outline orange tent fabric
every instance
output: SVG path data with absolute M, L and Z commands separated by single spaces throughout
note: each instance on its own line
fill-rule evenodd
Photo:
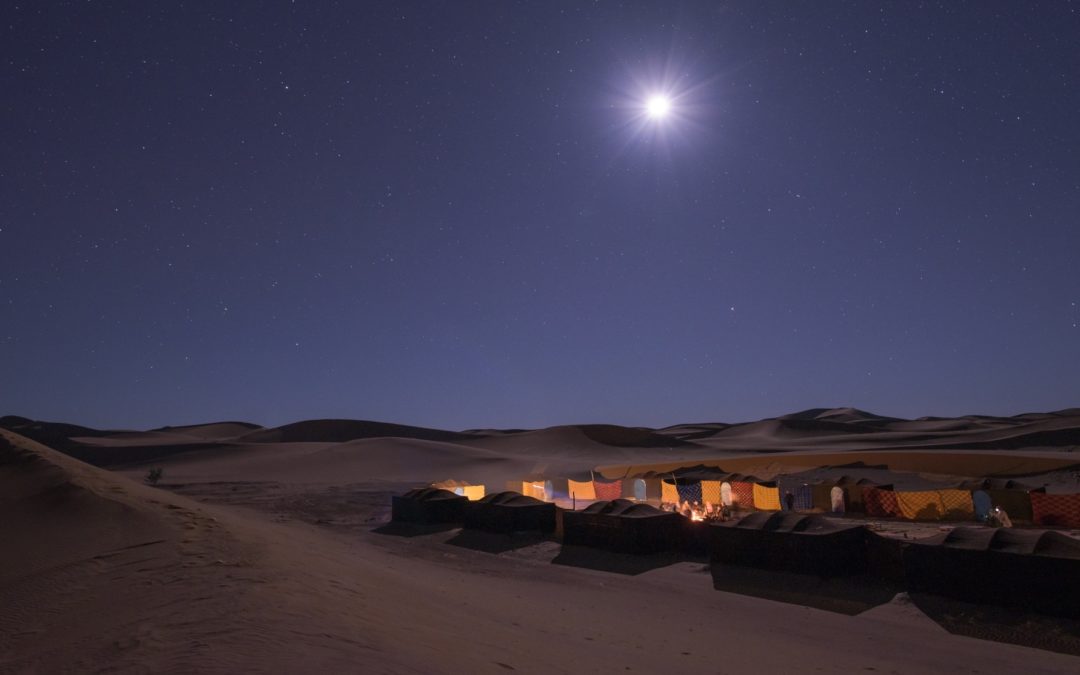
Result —
M 721 481 L 701 480 L 702 502 L 715 505 L 721 505 Z
M 679 503 L 679 497 L 676 485 L 663 481 L 662 484 L 662 490 L 661 501 L 664 503 Z
M 592 481 L 578 481 L 568 480 L 568 491 L 575 499 L 592 500 L 596 499 L 595 489 Z
M 916 491 L 902 491 L 894 493 L 900 513 L 905 519 L 914 520 L 936 520 L 947 519 L 961 520 L 974 518 L 974 508 L 970 491 L 955 489 L 946 490 Z
M 776 486 L 767 486 L 755 483 L 753 485 L 753 504 L 756 509 L 763 510 L 777 511 L 781 510 L 779 488 Z
M 522 483 L 521 494 L 541 500 L 546 500 L 545 482 L 531 482 L 527 481 Z

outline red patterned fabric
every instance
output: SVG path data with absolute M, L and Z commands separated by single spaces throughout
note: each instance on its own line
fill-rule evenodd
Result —
M 867 515 L 875 517 L 893 517 L 900 516 L 900 510 L 895 493 L 891 490 L 886 490 L 874 487 L 863 487 L 863 493 L 864 501 Z
M 753 507 L 754 499 L 753 483 L 737 481 L 730 482 L 733 505 L 734 504 L 742 508 L 749 508 Z
M 1080 494 L 1049 494 L 1042 492 L 1030 492 L 1034 523 L 1041 525 L 1080 528 Z
M 613 481 L 605 481 L 595 480 L 593 481 L 595 493 L 596 500 L 613 500 L 621 498 L 622 494 L 622 481 L 617 479 Z

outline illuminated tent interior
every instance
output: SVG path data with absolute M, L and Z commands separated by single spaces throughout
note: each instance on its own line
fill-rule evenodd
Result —
M 486 492 L 484 485 L 471 484 L 463 481 L 449 480 L 432 483 L 432 487 L 444 489 L 451 491 L 458 495 L 463 496 L 471 501 L 475 501 L 483 498 Z

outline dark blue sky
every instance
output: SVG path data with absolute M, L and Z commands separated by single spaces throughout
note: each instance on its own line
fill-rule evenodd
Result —
M 662 425 L 685 421 L 753 419 L 810 407 L 851 405 L 897 416 L 1018 413 L 1080 404 L 1080 11 L 1069 2 L 708 2 L 166 3 L 4 3 L 0 44 L 0 412 L 104 426 L 144 427 L 231 418 L 273 424 L 315 417 L 367 418 L 452 428 L 595 422 Z M 674 114 L 661 121 L 642 119 L 643 100 L 657 88 L 674 96 Z

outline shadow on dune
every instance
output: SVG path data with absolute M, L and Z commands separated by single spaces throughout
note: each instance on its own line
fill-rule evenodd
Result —
M 445 542 L 452 545 L 483 552 L 495 554 L 503 553 L 538 544 L 551 539 L 548 535 L 537 532 L 528 532 L 509 534 L 497 533 L 468 529 L 462 529 L 459 533 Z
M 552 564 L 569 566 L 628 575 L 636 575 L 680 562 L 685 558 L 677 552 L 665 552 L 649 554 L 633 554 L 612 552 L 584 546 L 563 545 L 558 555 L 552 560 Z
M 926 593 L 913 592 L 909 594 L 911 603 L 933 621 L 952 634 L 1019 645 L 1067 654 L 1080 656 L 1080 620 L 1060 617 L 1051 617 L 1017 609 L 976 604 Z
M 891 584 L 867 577 L 837 577 L 827 579 L 812 575 L 728 565 L 712 564 L 710 568 L 715 590 L 733 593 L 849 615 L 855 615 L 890 601 L 900 589 Z
M 429 524 L 422 524 L 398 522 L 390 522 L 370 530 L 374 533 L 407 538 L 437 534 L 451 531 L 461 526 L 458 524 L 447 523 Z

